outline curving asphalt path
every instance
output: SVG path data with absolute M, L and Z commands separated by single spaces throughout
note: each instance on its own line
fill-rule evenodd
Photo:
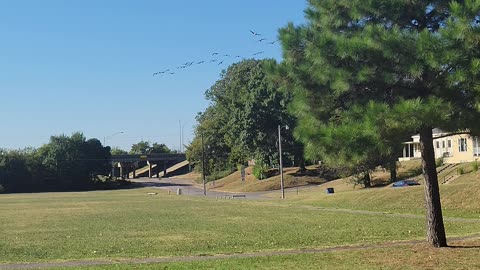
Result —
M 131 181 L 145 187 L 149 187 L 156 188 L 168 191 L 175 194 L 178 189 L 182 189 L 182 194 L 186 195 L 197 196 L 204 196 L 203 187 L 195 183 L 194 179 L 182 178 L 164 178 L 160 179 L 154 178 L 138 178 Z M 263 199 L 270 199 L 263 195 L 273 192 L 277 192 L 279 191 L 256 192 L 251 192 L 239 193 L 216 191 L 207 190 L 207 197 L 224 198 L 233 198 L 232 195 L 245 195 L 245 199 L 252 199 L 256 200 Z

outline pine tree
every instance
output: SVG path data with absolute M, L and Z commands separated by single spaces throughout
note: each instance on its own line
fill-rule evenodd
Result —
M 435 247 L 447 246 L 433 148 L 432 127 L 439 127 L 447 130 L 468 129 L 474 131 L 479 128 L 474 120 L 478 116 L 480 93 L 479 81 L 480 53 L 480 30 L 479 26 L 480 0 L 457 1 L 389 0 L 310 0 L 306 12 L 307 24 L 297 27 L 291 24 L 280 30 L 284 57 L 283 65 L 288 69 L 290 87 L 295 91 L 294 108 L 298 121 L 297 136 L 303 142 L 310 157 L 327 158 L 343 158 L 354 161 L 368 158 L 371 153 L 377 152 L 382 155 L 392 152 L 402 137 L 394 134 L 420 133 L 423 172 L 425 179 L 425 195 L 427 222 L 427 240 Z M 370 117 L 380 108 L 384 108 L 376 120 Z

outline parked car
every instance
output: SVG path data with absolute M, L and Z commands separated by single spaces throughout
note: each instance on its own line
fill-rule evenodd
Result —
M 393 183 L 392 187 L 404 187 L 411 186 L 420 185 L 417 181 L 411 180 L 400 180 L 402 181 L 397 181 Z

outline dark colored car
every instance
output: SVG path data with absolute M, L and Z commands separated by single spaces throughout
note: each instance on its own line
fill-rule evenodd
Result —
M 411 186 L 420 185 L 419 183 L 413 180 L 402 180 L 400 181 L 394 182 L 392 186 L 393 187 L 404 187 Z

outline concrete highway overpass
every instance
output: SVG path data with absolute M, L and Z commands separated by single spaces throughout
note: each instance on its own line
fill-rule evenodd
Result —
M 154 168 L 157 173 L 157 177 L 160 177 L 160 169 L 164 168 L 163 169 L 163 176 L 167 175 L 167 169 L 175 165 L 180 163 L 184 166 L 188 165 L 188 162 L 185 164 L 186 158 L 185 154 L 167 154 L 163 153 L 163 154 L 130 155 L 112 155 L 111 159 L 112 167 L 112 177 L 116 177 L 129 178 L 131 177 L 136 178 L 137 176 L 137 172 L 143 173 L 144 172 L 148 172 L 148 177 L 153 177 L 154 173 Z M 119 170 L 115 170 L 116 167 Z

